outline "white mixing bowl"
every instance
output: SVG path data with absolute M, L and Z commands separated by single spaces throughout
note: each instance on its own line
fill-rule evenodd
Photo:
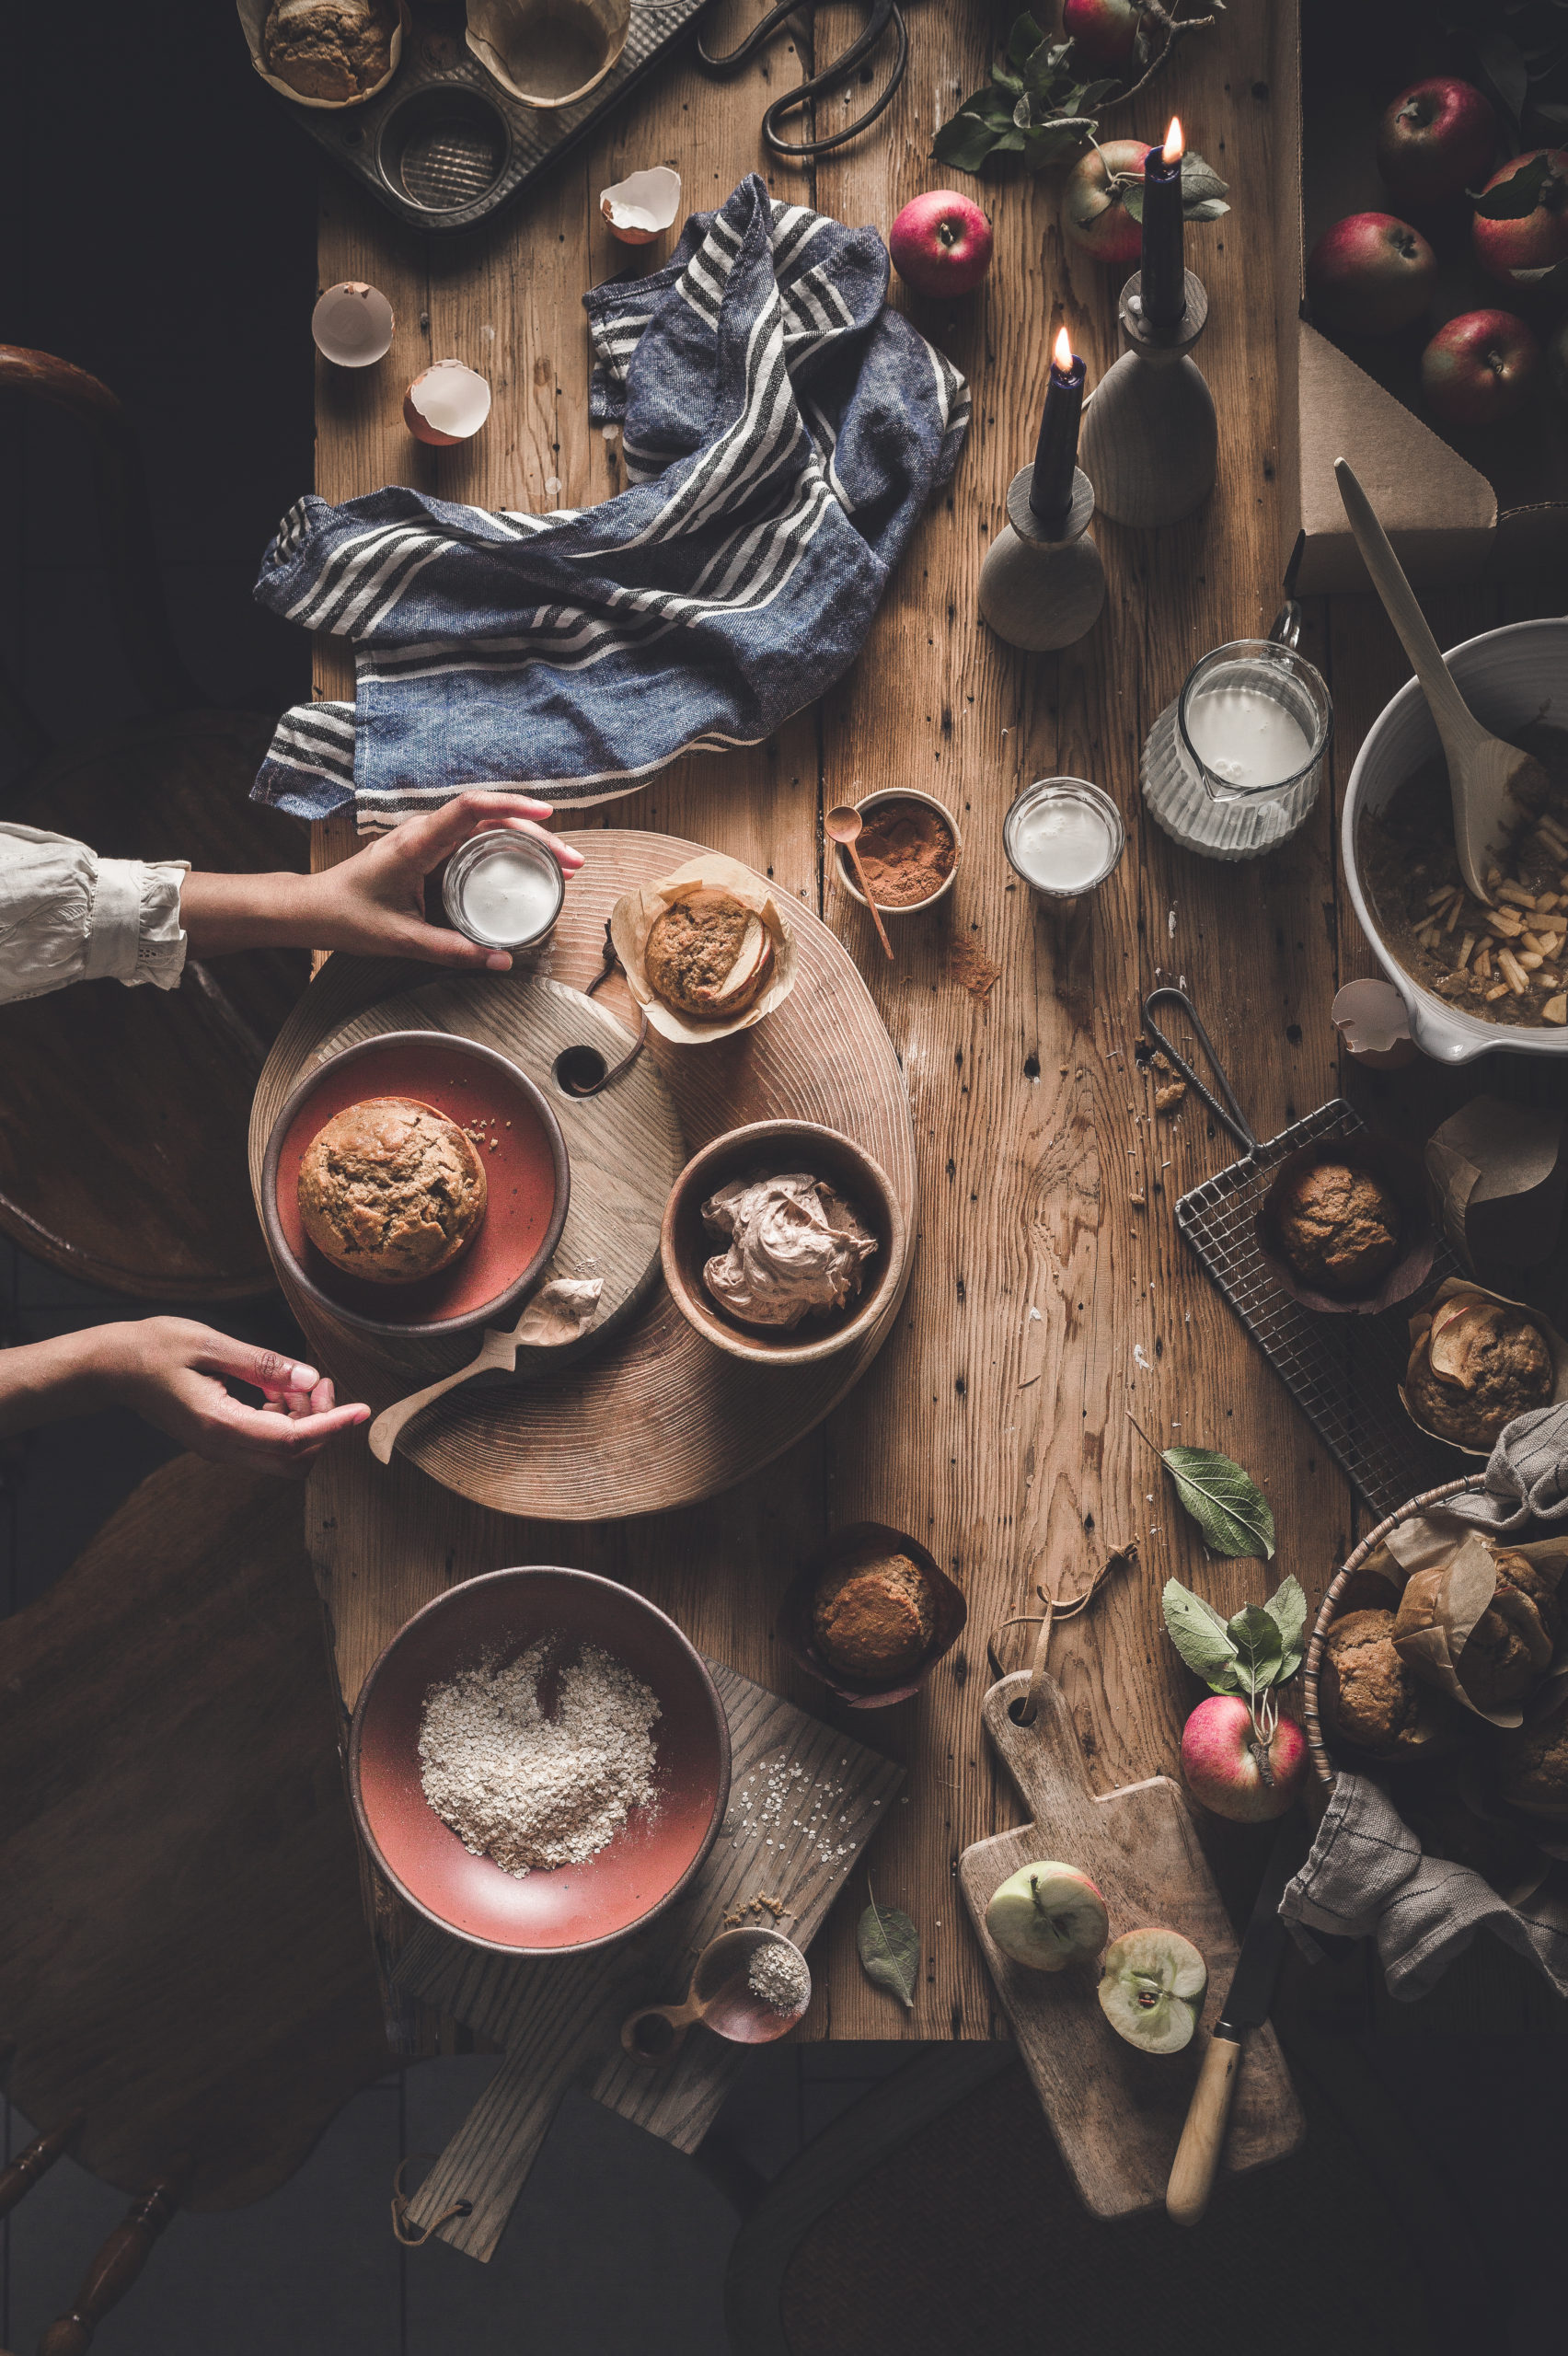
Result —
M 1530 1028 L 1482 1020 L 1452 1007 L 1421 986 L 1395 962 L 1376 928 L 1360 877 L 1355 842 L 1361 811 L 1380 812 L 1412 772 L 1441 751 L 1438 737 L 1421 687 L 1412 677 L 1383 709 L 1366 736 L 1351 773 L 1342 821 L 1342 855 L 1350 895 L 1358 921 L 1387 977 L 1401 993 L 1418 1047 L 1439 1062 L 1460 1065 L 1492 1049 L 1558 1057 L 1568 1054 L 1568 1027 Z M 1446 659 L 1471 710 L 1487 728 L 1510 741 L 1526 723 L 1546 720 L 1568 729 L 1568 617 L 1515 623 L 1482 634 L 1447 651 Z

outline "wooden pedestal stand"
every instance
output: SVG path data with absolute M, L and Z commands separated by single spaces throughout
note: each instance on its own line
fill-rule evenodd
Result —
M 978 602 L 982 617 L 997 635 L 1022 651 L 1051 652 L 1077 641 L 1091 628 L 1104 605 L 1105 577 L 1098 549 L 1087 528 L 1095 507 L 1095 487 L 1082 469 L 1075 469 L 1073 499 L 1059 535 L 1049 534 L 1029 504 L 1034 468 L 1030 464 L 1014 475 L 1007 495 L 1008 522 L 987 552 L 979 579 Z
M 1213 488 L 1216 472 L 1217 433 L 1214 399 L 1203 374 L 1190 356 L 1207 322 L 1207 295 L 1202 282 L 1190 270 L 1184 273 L 1185 308 L 1175 330 L 1161 332 L 1149 328 L 1141 307 L 1141 271 L 1129 278 L 1120 294 L 1119 320 L 1129 347 L 1106 373 L 1085 408 L 1080 445 L 1084 464 L 1093 476 L 1101 513 L 1124 525 L 1144 529 L 1175 522 L 1199 507 Z

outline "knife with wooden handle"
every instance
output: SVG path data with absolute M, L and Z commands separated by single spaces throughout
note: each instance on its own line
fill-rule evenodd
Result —
M 1205 2212 L 1224 2147 L 1246 2030 L 1264 2023 L 1272 2006 L 1287 1934 L 1277 1909 L 1284 1890 L 1303 1860 L 1309 1845 L 1307 1827 L 1295 1809 L 1279 1826 L 1220 2018 L 1210 2034 L 1169 2180 L 1166 2200 L 1167 2213 L 1176 2224 L 1195 2225 Z

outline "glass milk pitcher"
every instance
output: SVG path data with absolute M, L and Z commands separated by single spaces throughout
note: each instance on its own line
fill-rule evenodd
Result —
M 1233 641 L 1207 653 L 1193 667 L 1176 699 L 1158 718 L 1145 744 L 1142 766 L 1144 794 L 1152 815 L 1171 838 L 1195 852 L 1230 861 L 1260 857 L 1289 840 L 1305 825 L 1318 796 L 1332 728 L 1332 697 L 1319 672 L 1297 652 L 1300 613 L 1293 601 L 1284 607 L 1268 639 Z

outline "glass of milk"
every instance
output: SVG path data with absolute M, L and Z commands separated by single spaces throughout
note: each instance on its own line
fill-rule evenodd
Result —
M 1177 700 L 1160 714 L 1146 744 L 1143 767 L 1145 794 L 1152 814 L 1169 835 L 1187 847 L 1229 860 L 1259 856 L 1289 839 L 1306 821 L 1318 797 L 1332 731 L 1332 704 L 1322 676 L 1289 644 L 1274 639 L 1233 641 L 1204 656 L 1190 674 Z
M 1117 805 L 1098 785 L 1071 777 L 1036 780 L 1016 797 L 1004 821 L 1004 848 L 1014 871 L 1042 897 L 1063 907 L 1095 890 L 1115 869 L 1124 848 L 1124 828 Z
M 444 908 L 452 923 L 469 939 L 490 948 L 522 950 L 540 943 L 553 929 L 562 904 L 565 880 L 552 851 L 535 836 L 497 827 L 471 836 L 453 855 L 446 867 L 443 894 Z

